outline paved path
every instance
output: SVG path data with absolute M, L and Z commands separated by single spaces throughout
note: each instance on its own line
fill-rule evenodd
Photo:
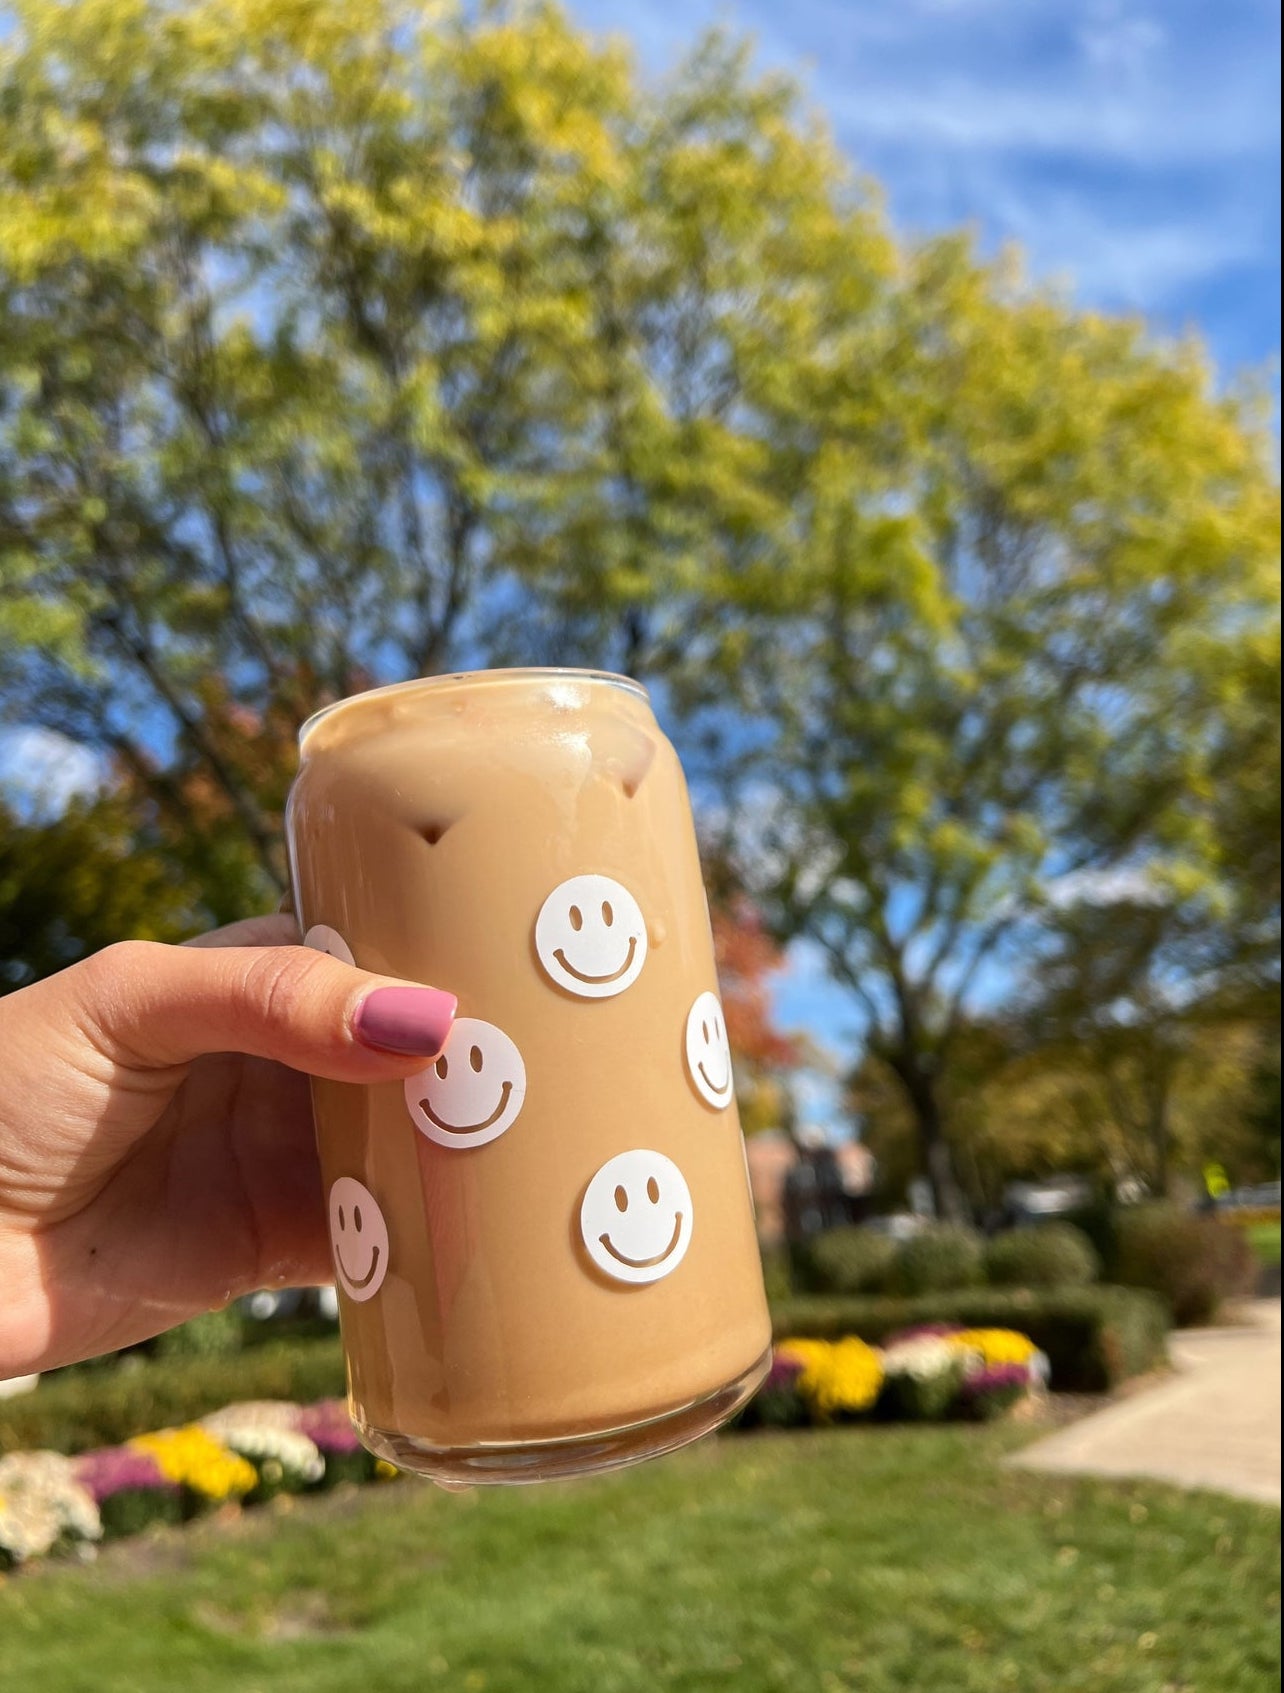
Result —
M 1281 1306 L 1277 1301 L 1257 1301 L 1245 1309 L 1245 1326 L 1187 1331 L 1175 1335 L 1171 1346 L 1176 1376 L 1060 1431 L 1019 1453 L 1012 1461 L 1023 1466 L 1062 1473 L 1154 1478 L 1192 1487 L 1204 1487 L 1279 1506 L 1281 1499 Z

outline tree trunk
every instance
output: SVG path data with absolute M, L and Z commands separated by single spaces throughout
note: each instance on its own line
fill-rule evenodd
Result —
M 1167 1071 L 1157 1079 L 1150 1103 L 1150 1130 L 1156 1186 L 1160 1197 L 1169 1197 L 1171 1180 L 1171 1137 L 1169 1121 L 1169 1087 Z
M 907 1055 L 893 1065 L 905 1088 L 913 1113 L 924 1172 L 930 1186 L 938 1219 L 951 1222 L 970 1222 L 970 1209 L 954 1169 L 951 1151 L 945 1136 L 935 1079 L 916 1055 Z

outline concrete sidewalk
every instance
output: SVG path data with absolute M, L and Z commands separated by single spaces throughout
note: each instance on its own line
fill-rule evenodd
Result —
M 1242 1310 L 1243 1326 L 1178 1332 L 1171 1347 L 1176 1376 L 1052 1435 L 1013 1457 L 1011 1463 L 1057 1473 L 1153 1478 L 1193 1487 L 1203 1487 L 1278 1506 L 1281 1501 L 1281 1306 L 1275 1301 L 1257 1301 Z

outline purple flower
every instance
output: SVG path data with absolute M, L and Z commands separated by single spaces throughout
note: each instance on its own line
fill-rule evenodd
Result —
M 91 1451 L 75 1460 L 77 1482 L 100 1504 L 115 1494 L 130 1490 L 175 1491 L 174 1485 L 164 1477 L 151 1454 L 131 1447 L 118 1446 Z
M 804 1367 L 800 1360 L 787 1356 L 773 1358 L 769 1373 L 758 1392 L 763 1393 L 788 1390 L 794 1387 Z
M 882 1343 L 883 1350 L 889 1350 L 907 1342 L 936 1338 L 947 1338 L 952 1335 L 964 1332 L 961 1325 L 944 1323 L 915 1325 L 900 1331 L 886 1338 Z
M 352 1425 L 345 1400 L 331 1399 L 300 1408 L 295 1426 L 299 1432 L 307 1436 L 323 1454 L 350 1455 L 362 1450 L 361 1444 Z
M 989 1367 L 966 1379 L 962 1385 L 962 1396 L 967 1399 L 976 1399 L 991 1394 L 1023 1390 L 1029 1387 L 1031 1378 L 1029 1366 L 1022 1364 L 1003 1364 Z

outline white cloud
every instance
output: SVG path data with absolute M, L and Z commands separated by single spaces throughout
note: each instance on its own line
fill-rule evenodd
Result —
M 74 799 L 91 796 L 102 787 L 106 775 L 101 758 L 90 749 L 54 731 L 28 724 L 0 730 L 0 794 L 24 816 L 45 819 L 61 814 Z

